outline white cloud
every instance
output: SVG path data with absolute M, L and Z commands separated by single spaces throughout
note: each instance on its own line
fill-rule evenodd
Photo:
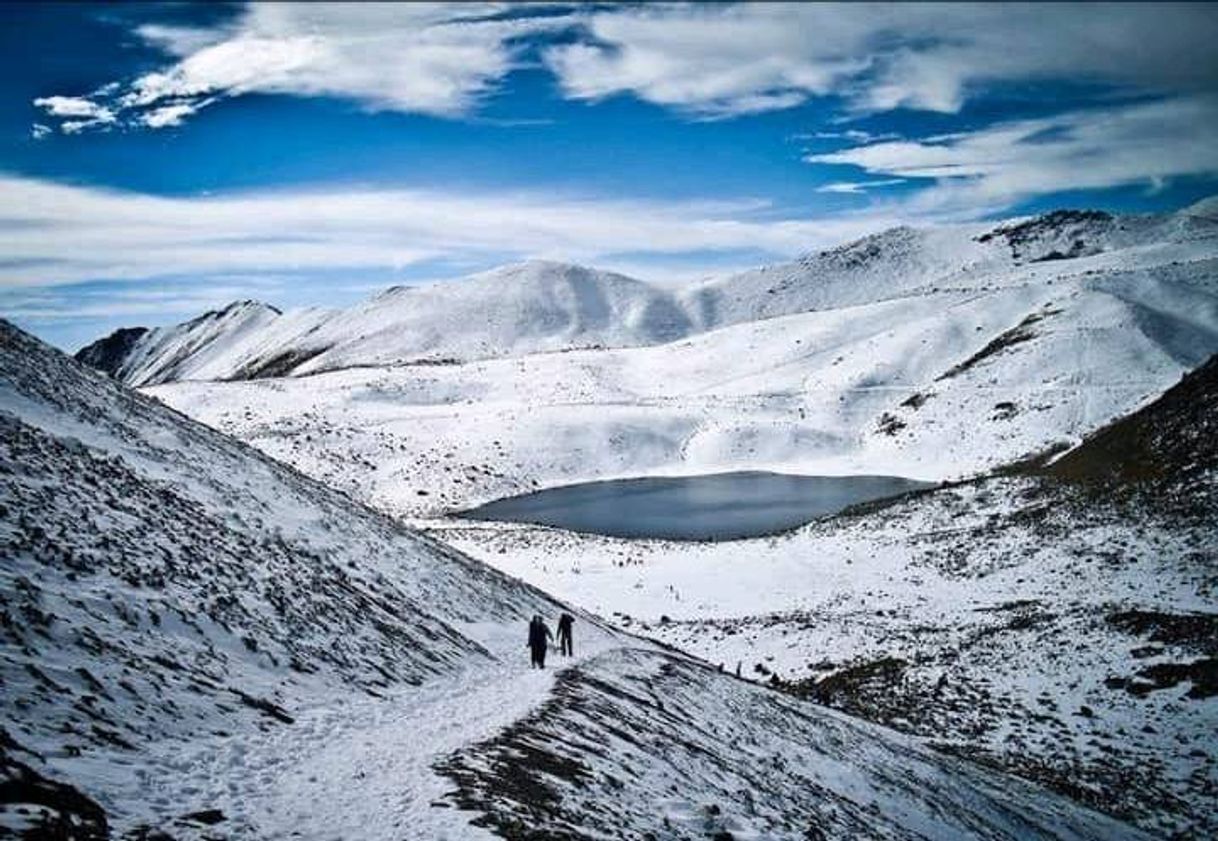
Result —
M 805 158 L 817 164 L 851 164 L 873 175 L 935 180 L 913 200 L 912 211 L 1002 207 L 1027 197 L 1069 190 L 1106 188 L 1141 183 L 1152 185 L 1174 177 L 1218 174 L 1218 96 L 1196 96 L 1074 112 L 1050 117 L 1002 123 L 975 131 L 922 139 L 881 142 Z
M 164 68 L 92 94 L 108 104 L 101 106 L 81 97 L 51 97 L 34 102 L 56 117 L 100 116 L 71 110 L 93 106 L 134 123 L 154 128 L 174 125 L 212 101 L 252 92 L 341 97 L 355 101 L 372 110 L 393 110 L 447 116 L 462 116 L 517 63 L 519 50 L 513 38 L 559 25 L 556 18 L 503 19 L 493 16 L 504 9 L 492 3 L 440 4 L 253 3 L 233 21 L 207 29 L 143 25 L 136 34 L 178 59 Z
M 90 129 L 108 130 L 115 122 L 114 118 L 110 117 L 105 119 L 77 120 L 66 121 L 60 124 L 60 130 L 66 134 L 77 134 Z
M 40 140 L 53 133 L 53 130 L 47 125 L 39 123 L 34 123 L 31 127 L 31 137 L 36 140 Z
M 48 117 L 61 118 L 60 129 L 67 134 L 75 134 L 87 129 L 100 128 L 108 128 L 116 122 L 116 115 L 112 109 L 84 97 L 52 96 L 33 100 L 35 106 L 44 110 Z M 39 133 L 36 123 L 33 131 L 36 138 L 45 137 L 45 132 Z
M 749 3 L 737 5 L 670 5 L 604 9 L 586 16 L 587 39 L 548 50 L 547 59 L 568 96 L 589 100 L 627 92 L 648 101 L 713 117 L 788 107 L 815 95 L 840 94 L 861 110 L 887 110 L 903 106 L 945 112 L 956 112 L 975 89 L 988 83 L 1056 79 L 1135 87 L 1144 90 L 1205 90 L 1218 85 L 1218 16 L 1203 4 L 967 4 L 907 3 L 885 4 L 791 4 Z
M 817 188 L 815 192 L 826 193 L 860 195 L 865 194 L 868 190 L 905 183 L 905 179 L 897 178 L 893 179 L 883 179 L 861 182 L 829 182 Z
M 171 198 L 60 184 L 19 177 L 0 177 L 0 201 L 8 209 L 0 225 L 0 285 L 33 287 L 100 279 L 139 279 L 169 276 L 360 269 L 393 270 L 432 259 L 496 262 L 535 257 L 591 262 L 627 259 L 643 265 L 649 256 L 675 273 L 682 259 L 704 264 L 708 255 L 746 250 L 776 257 L 790 256 L 908 220 L 879 214 L 820 219 L 775 218 L 772 207 L 755 201 L 716 203 L 610 200 L 531 194 L 460 194 L 415 190 L 350 190 Z
M 896 139 L 898 135 L 891 133 L 874 134 L 870 132 L 858 129 L 847 129 L 840 131 L 818 131 L 808 134 L 795 135 L 795 139 L 846 140 L 857 143 L 873 142 L 881 140 Z
M 37 107 L 44 109 L 49 116 L 79 118 L 103 118 L 112 115 L 108 109 L 84 97 L 52 96 L 34 99 L 33 104 Z
M 186 117 L 191 116 L 211 102 L 206 100 L 201 102 L 182 102 L 161 106 L 142 114 L 139 119 L 145 125 L 151 128 L 159 128 L 177 126 L 181 124 Z
M 903 107 L 952 112 L 994 84 L 1060 80 L 1159 93 L 1211 90 L 1218 85 L 1218 16 L 1203 4 L 987 4 L 983 3 L 803 4 L 779 3 L 613 5 L 522 16 L 505 4 L 251 3 L 232 20 L 209 27 L 138 26 L 136 34 L 174 59 L 163 68 L 98 90 L 88 97 L 55 96 L 35 101 L 49 115 L 73 121 L 75 129 L 107 126 L 116 118 L 151 127 L 177 124 L 163 120 L 199 99 L 219 99 L 253 92 L 342 97 L 372 110 L 393 110 L 453 117 L 465 115 L 514 68 L 522 65 L 525 42 L 540 33 L 563 30 L 570 42 L 542 49 L 566 96 L 589 101 L 623 93 L 702 117 L 716 118 L 788 108 L 816 96 L 842 96 L 854 111 L 880 111 Z M 149 117 L 168 106 L 179 110 Z
M 813 94 L 830 93 L 839 83 L 868 68 L 869 58 L 861 49 L 854 16 L 840 7 L 757 4 L 724 6 L 711 4 L 612 9 L 591 14 L 586 18 L 587 40 L 547 50 L 546 61 L 559 78 L 568 97 L 593 100 L 620 93 L 631 93 L 651 102 L 715 116 L 791 107 Z

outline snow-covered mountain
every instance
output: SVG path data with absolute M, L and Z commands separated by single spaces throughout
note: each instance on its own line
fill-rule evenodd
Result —
M 583 271 L 535 263 L 462 282 L 388 292 L 352 310 L 277 314 L 248 304 L 207 318 L 201 331 L 153 331 L 92 350 L 100 359 L 140 360 L 118 377 L 152 385 L 147 393 L 387 513 L 430 518 L 521 491 L 591 479 L 756 469 L 825 474 L 868 473 L 954 481 L 1080 442 L 1103 426 L 1148 405 L 1218 349 L 1218 216 L 1213 200 L 1177 213 L 1141 218 L 1072 211 L 997 224 L 891 231 L 784 266 L 718 279 L 675 295 L 623 280 L 619 297 L 603 293 L 604 275 L 581 275 L 597 295 L 573 295 L 578 283 L 557 282 L 557 298 L 537 290 Z M 1132 820 L 1160 836 L 1213 830 L 1215 700 L 1187 696 L 1208 650 L 1193 632 L 1213 614 L 1213 506 L 1196 516 L 1139 502 L 1146 494 L 1095 496 L 1043 477 L 1000 474 L 901 502 L 874 518 L 863 511 L 770 539 L 706 545 L 607 540 L 536 529 L 423 521 L 467 552 L 616 622 L 758 677 L 991 762 Z M 589 765 L 556 737 L 547 718 L 527 717 L 443 765 L 464 802 L 500 830 L 526 814 L 559 832 L 590 778 L 574 771 L 543 788 L 496 789 L 493 779 L 522 773 L 503 758 L 537 751 L 542 768 L 596 767 L 620 782 L 637 763 L 626 748 Z M 559 720 L 591 705 L 634 719 L 637 705 L 605 689 L 644 679 L 616 674 L 625 661 L 653 676 L 683 673 L 677 665 L 618 652 L 578 669 L 547 703 Z M 675 795 L 649 805 L 685 827 L 714 818 Z M 619 803 L 604 813 L 644 832 L 641 814 Z M 736 815 L 761 812 L 715 781 Z M 737 684 L 711 676 L 714 697 L 734 697 Z M 683 770 L 705 782 L 711 772 L 697 764 Z M 1164 484 L 1171 498 L 1195 493 Z M 508 306 L 501 296 L 528 288 Z
M 139 384 L 197 378 L 224 378 L 230 368 L 233 349 L 251 341 L 260 341 L 267 329 L 281 314 L 277 309 L 255 301 L 247 300 L 233 303 L 221 310 L 208 312 L 185 323 L 166 329 L 124 328 L 80 350 L 75 358 L 130 384 Z
M 687 315 L 667 293 L 622 275 L 554 262 L 532 261 L 486 272 L 453 282 L 390 288 L 366 302 L 344 310 L 305 309 L 285 313 L 247 300 L 174 327 L 151 330 L 138 335 L 123 330 L 81 350 L 76 358 L 99 366 L 128 384 L 139 386 L 182 380 L 225 380 L 297 375 L 361 365 L 390 365 L 414 361 L 444 362 L 505 356 L 582 347 L 650 345 L 681 337 L 690 330 Z
M 1218 483 L 1218 369 L 1217 356 L 1149 406 L 1112 424 L 1045 468 L 1029 466 L 884 504 L 874 504 L 778 537 L 713 544 L 670 543 L 594 537 L 529 526 L 447 523 L 435 532 L 466 551 L 628 627 L 794 692 L 931 740 L 943 750 L 980 758 L 1135 822 L 1158 837 L 1207 838 L 1218 832 Z
M 1062 263 L 1095 256 L 1090 266 L 1099 273 L 1194 259 L 1199 250 L 1211 254 L 1218 221 L 1213 198 L 1176 213 L 1118 217 L 1098 211 L 1061 211 L 1001 224 L 970 224 L 927 229 L 897 228 L 787 263 L 708 281 L 675 293 L 617 274 L 554 262 L 534 261 L 489 271 L 456 281 L 391 289 L 346 310 L 305 309 L 285 313 L 247 300 L 177 326 L 146 331 L 130 327 L 81 350 L 77 357 L 137 386 L 184 380 L 232 380 L 307 374 L 353 366 L 380 366 L 422 361 L 465 361 L 587 347 L 630 347 L 659 344 L 728 325 L 793 314 L 840 309 L 909 297 L 964 296 L 1040 283 Z
M 1137 831 L 1036 787 L 940 754 L 910 738 L 735 679 L 691 658 L 606 630 L 581 613 L 574 661 L 559 661 L 562 672 L 528 670 L 521 655 L 523 620 L 536 611 L 551 617 L 562 607 L 536 589 L 492 570 L 94 372 L 0 321 L 0 552 L 0 677 L 3 681 L 0 818 L 5 835 L 74 838 L 481 838 L 528 833 L 577 838 L 601 831 L 679 839 L 699 837 L 834 838 L 1139 838 Z
M 891 232 L 789 267 L 789 284 L 769 286 L 777 269 L 721 280 L 686 294 L 693 332 L 668 344 L 492 359 L 449 365 L 379 367 L 254 382 L 165 384 L 149 391 L 169 403 L 389 512 L 428 518 L 506 495 L 591 479 L 764 468 L 813 474 L 870 473 L 956 481 L 1050 450 L 1076 446 L 1097 430 L 1148 405 L 1218 350 L 1218 218 L 1213 201 L 1157 218 L 1074 213 L 968 228 Z M 762 679 L 774 674 L 800 691 L 995 763 L 1137 821 L 1158 835 L 1203 835 L 1213 830 L 1215 701 L 1167 679 L 1212 656 L 1204 639 L 1154 627 L 1206 629 L 1213 614 L 1213 505 L 1191 519 L 1124 496 L 1089 501 L 1042 478 L 1003 475 L 966 483 L 885 509 L 883 517 L 843 516 L 784 537 L 710 545 L 618 541 L 529 528 L 426 523 L 470 553 L 617 622 Z M 1166 436 L 1194 441 L 1200 427 Z M 1172 498 L 1196 492 L 1163 486 Z
M 901 226 L 793 261 L 706 281 L 684 292 L 682 298 L 696 324 L 703 329 L 795 313 L 842 308 L 896 298 L 954 291 L 983 291 L 1001 286 L 1017 286 L 1044 275 L 1049 263 L 1103 254 L 1122 254 L 1115 260 L 1103 261 L 1102 266 L 1119 265 L 1123 258 L 1133 264 L 1147 260 L 1141 253 L 1213 239 L 1218 225 L 1218 198 L 1211 198 L 1172 214 L 1114 216 L 1105 212 L 1063 210 L 998 224 L 982 223 L 922 229 Z
M 391 513 L 411 516 L 441 513 L 541 487 L 608 478 L 764 469 L 811 474 L 869 473 L 932 480 L 957 479 L 996 467 L 1056 444 L 1069 444 L 1149 401 L 1218 349 L 1218 225 L 1178 214 L 1156 227 L 1185 232 L 1177 238 L 1084 256 L 1026 264 L 975 276 L 966 284 L 921 289 L 917 294 L 742 322 L 655 346 L 538 354 L 457 364 L 354 368 L 314 376 L 235 383 L 175 382 L 150 389 L 159 398 Z

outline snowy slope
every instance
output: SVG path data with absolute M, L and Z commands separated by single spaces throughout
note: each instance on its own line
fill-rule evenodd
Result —
M 4 690 L 0 824 L 6 832 L 70 813 L 78 821 L 70 837 L 281 838 L 481 838 L 530 830 L 554 831 L 558 819 L 579 833 L 619 811 L 660 839 L 701 835 L 700 799 L 714 796 L 714 822 L 755 827 L 769 837 L 804 837 L 815 827 L 826 838 L 1136 838 L 1137 832 L 1048 793 L 938 754 L 908 738 L 742 683 L 694 661 L 603 630 L 586 615 L 578 622 L 577 658 L 559 673 L 524 669 L 520 649 L 522 620 L 534 611 L 553 616 L 560 606 L 533 589 L 469 559 L 80 366 L 0 321 L 0 466 L 3 555 L 0 672 Z M 692 718 L 685 733 L 675 730 L 662 705 L 625 694 L 630 687 L 682 700 Z M 631 768 L 665 775 L 665 791 L 620 788 Z M 538 726 L 603 732 L 596 742 L 526 735 Z M 758 749 L 739 762 L 712 759 L 730 749 L 731 733 L 746 733 Z M 544 809 L 530 802 L 506 824 L 503 804 L 541 795 Z M 572 767 L 598 785 L 574 790 L 561 780 Z
M 86 789 L 120 822 L 180 816 L 194 781 L 173 756 L 202 736 L 279 729 L 318 701 L 359 695 L 373 698 L 489 664 L 519 644 L 518 625 L 535 611 L 553 615 L 558 607 L 540 593 L 432 542 L 250 450 L 106 380 L 4 324 L 0 328 L 0 423 L 4 426 L 3 477 L 3 715 L 13 757 Z M 157 756 L 168 765 L 129 761 L 137 753 Z
M 233 348 L 260 338 L 280 314 L 275 308 L 253 301 L 235 302 L 222 310 L 209 312 L 173 328 L 146 331 L 129 342 L 126 353 L 121 356 L 103 353 L 105 344 L 113 344 L 121 331 L 81 350 L 77 355 L 78 360 L 88 363 L 93 356 L 103 357 L 108 364 L 99 367 L 124 382 L 136 384 L 193 378 L 220 378 L 227 371 Z
M 462 364 L 358 368 L 312 376 L 239 383 L 178 383 L 154 387 L 150 392 L 173 406 L 396 515 L 431 515 L 534 489 L 591 479 L 763 469 L 812 474 L 866 473 L 936 480 L 968 476 L 1059 443 L 1069 443 L 1152 399 L 1218 348 L 1218 239 L 1183 246 L 1053 261 L 990 277 L 993 289 L 952 290 L 742 323 L 653 347 L 543 354 Z
M 678 544 L 598 538 L 530 527 L 449 524 L 436 532 L 472 553 L 637 631 L 652 635 L 755 678 L 930 739 L 949 750 L 981 758 L 1139 823 L 1160 837 L 1201 838 L 1218 832 L 1218 519 L 1218 361 L 1217 357 L 1148 407 L 1106 428 L 1047 468 L 1047 477 L 1023 474 L 979 480 L 832 519 L 777 538 L 716 544 Z
M 120 380 L 136 386 L 179 380 L 221 380 L 303 374 L 358 365 L 384 365 L 421 360 L 475 359 L 581 347 L 655 344 L 683 336 L 690 328 L 685 313 L 666 293 L 622 275 L 547 261 L 532 261 L 484 272 L 458 281 L 419 286 L 395 287 L 347 310 L 308 309 L 283 313 L 253 302 L 241 302 L 181 325 L 153 330 L 138 338 L 113 372 Z M 109 337 L 77 354 L 83 362 L 98 354 L 98 347 L 114 338 Z
M 791 314 L 842 309 L 889 300 L 949 293 L 974 294 L 1041 284 L 1064 263 L 1073 271 L 1082 257 L 1095 272 L 1125 271 L 1213 254 L 1217 223 L 1204 203 L 1177 213 L 1149 216 L 1116 216 L 1094 211 L 1062 211 L 1007 223 L 893 229 L 789 263 L 717 279 L 674 293 L 621 275 L 560 263 L 532 261 L 444 283 L 391 289 L 346 311 L 303 310 L 284 313 L 246 301 L 179 326 L 148 331 L 145 335 L 115 334 L 79 352 L 78 359 L 99 359 L 124 382 L 141 386 L 180 380 L 225 380 L 305 374 L 354 366 L 383 366 L 423 360 L 434 362 L 467 361 L 577 348 L 655 345 L 728 325 Z
M 998 224 L 982 223 L 922 229 L 901 226 L 787 263 L 769 266 L 723 278 L 712 279 L 684 292 L 683 300 L 702 329 L 800 312 L 831 309 L 953 289 L 981 290 L 1035 276 L 1036 266 L 1101 254 L 1126 254 L 1133 260 L 1142 251 L 1213 239 L 1218 219 L 1211 211 L 1212 199 L 1170 214 L 1114 216 L 1103 212 L 1064 210 Z
M 657 651 L 613 651 L 563 674 L 548 705 L 501 734 L 453 757 L 442 769 L 460 784 L 456 802 L 485 810 L 484 823 L 508 838 L 773 839 L 777 841 L 841 838 L 1083 838 L 1108 831 L 1118 838 L 1131 830 L 1084 816 L 1019 780 L 979 774 L 939 756 L 932 759 L 912 740 L 895 740 L 876 751 L 874 728 L 730 678 L 694 663 Z M 523 754 L 536 759 L 522 770 L 514 760 Z

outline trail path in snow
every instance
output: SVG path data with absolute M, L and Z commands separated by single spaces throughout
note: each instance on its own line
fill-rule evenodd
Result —
M 495 647 L 499 662 L 408 689 L 384 699 L 357 696 L 296 713 L 294 725 L 270 727 L 254 739 L 235 737 L 198 746 L 195 750 L 159 758 L 158 762 L 177 788 L 183 775 L 198 781 L 193 804 L 176 803 L 176 816 L 204 809 L 220 809 L 226 817 L 223 827 L 234 838 L 299 838 L 304 826 L 310 838 L 398 839 L 408 837 L 439 839 L 495 838 L 491 833 L 468 824 L 475 815 L 454 808 L 442 798 L 454 785 L 434 772 L 435 763 L 462 747 L 491 737 L 547 700 L 558 672 L 614 647 L 613 639 L 600 634 L 576 636 L 576 656 L 562 659 L 553 648 L 545 670 L 530 669 L 521 626 L 519 646 L 504 638 Z

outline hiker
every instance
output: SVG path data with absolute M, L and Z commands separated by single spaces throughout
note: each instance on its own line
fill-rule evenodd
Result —
M 565 656 L 572 656 L 573 652 L 572 629 L 574 620 L 570 614 L 564 612 L 561 616 L 558 623 L 558 638 L 561 653 Z
M 553 635 L 540 616 L 535 614 L 530 623 L 528 639 L 528 646 L 531 652 L 531 665 L 536 668 L 544 668 L 548 640 L 553 639 Z

